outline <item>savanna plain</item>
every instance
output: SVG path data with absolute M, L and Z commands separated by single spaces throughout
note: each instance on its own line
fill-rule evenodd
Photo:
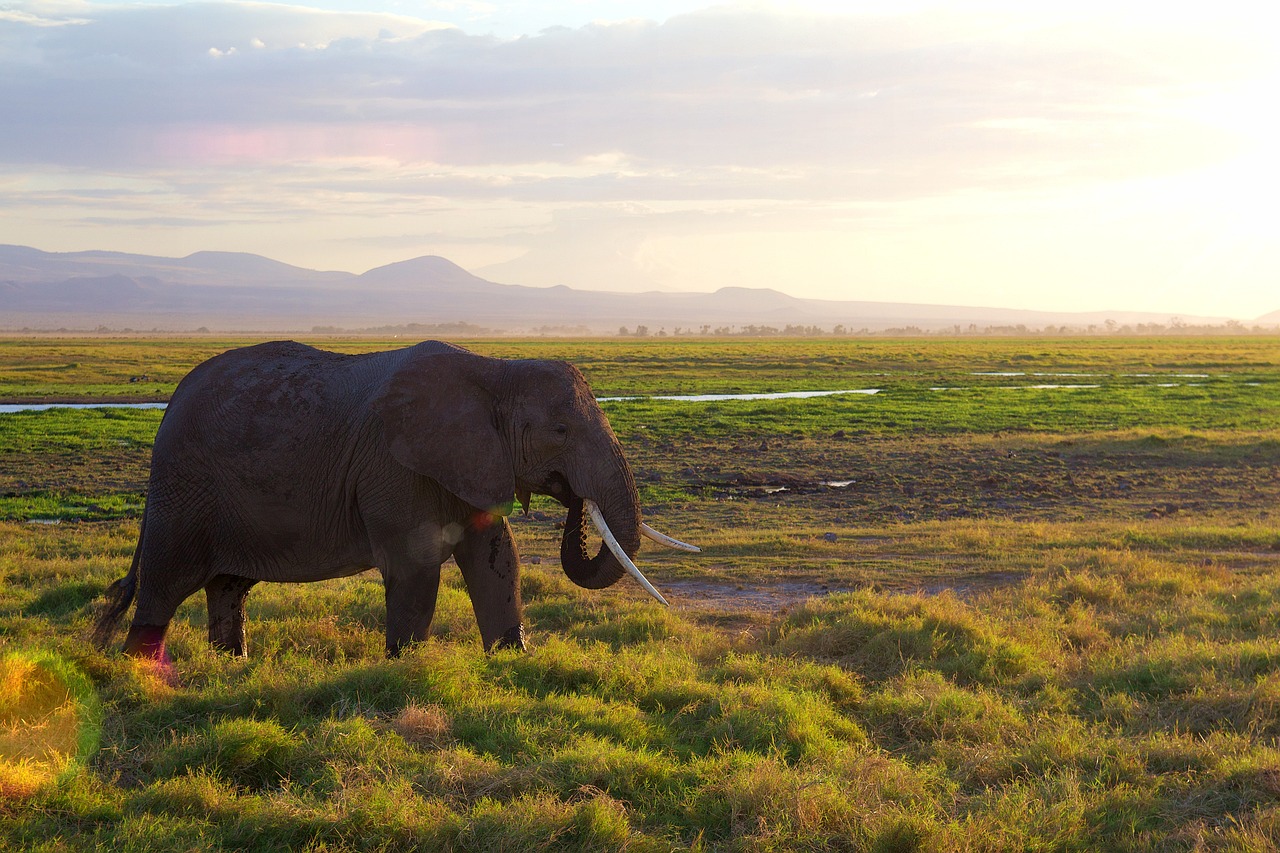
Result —
M 206 647 L 203 597 L 189 599 L 173 625 L 168 671 L 93 648 L 86 639 L 103 589 L 126 571 L 134 548 L 158 409 L 59 409 L 0 414 L 0 848 L 19 850 L 939 850 L 1271 850 L 1280 847 L 1280 338 L 1250 336 L 1151 339 L 481 340 L 463 343 L 486 355 L 566 358 L 584 371 L 630 458 L 650 523 L 704 549 L 698 556 L 644 546 L 639 563 L 673 605 L 663 610 L 628 579 L 605 591 L 579 590 L 558 569 L 559 505 L 541 498 L 513 522 L 522 555 L 529 651 L 484 654 L 457 568 L 447 567 L 431 639 L 396 660 L 384 659 L 382 582 L 376 572 L 314 585 L 258 585 L 248 598 L 248 659 L 220 655 Z M 192 365 L 242 340 L 28 339 L 0 340 L 0 401 L 164 401 Z M 862 391 L 807 399 L 669 400 L 660 395 Z M 329 339 L 314 344 L 347 352 L 385 348 L 406 342 Z

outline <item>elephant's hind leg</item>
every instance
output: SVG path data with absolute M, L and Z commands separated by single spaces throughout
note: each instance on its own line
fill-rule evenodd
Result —
M 216 650 L 229 652 L 237 656 L 246 655 L 245 636 L 245 602 L 249 591 L 258 581 L 232 575 L 222 574 L 213 577 L 205 587 L 208 613 L 208 640 Z
M 127 655 L 164 661 L 168 659 L 165 649 L 165 637 L 178 606 L 201 587 L 201 575 L 192 572 L 157 576 L 147 567 L 164 564 L 160 560 L 147 558 L 144 553 L 133 621 L 125 641 L 124 650 Z
M 159 661 L 164 661 L 168 659 L 165 650 L 165 638 L 169 624 L 159 625 L 140 624 L 136 622 L 130 627 L 124 643 L 123 649 L 126 654 L 133 657 L 147 658 Z

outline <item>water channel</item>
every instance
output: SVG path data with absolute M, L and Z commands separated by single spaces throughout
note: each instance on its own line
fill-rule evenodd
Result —
M 884 392 L 880 387 L 859 389 L 819 390 L 755 393 L 725 393 L 674 395 L 632 395 L 601 397 L 597 400 L 602 403 L 652 400 L 697 403 L 707 402 L 807 399 L 845 395 L 873 396 Z M 92 402 L 88 403 L 32 403 L 0 404 L 0 415 L 54 409 L 89 409 L 112 408 L 143 409 L 164 409 L 168 404 L 161 402 L 130 403 L 126 402 Z M 984 383 L 972 386 L 930 386 L 929 391 L 939 392 L 981 389 L 1037 390 L 1092 390 L 1106 387 L 1101 384 L 1011 384 L 989 385 Z M 1104 374 L 1067 373 L 978 372 L 971 372 L 969 376 L 994 378 L 1041 377 L 1083 378 L 1106 376 Z M 1122 378 L 1209 379 L 1208 374 L 1122 374 Z M 1162 388 L 1199 386 L 1200 382 L 1161 382 L 1157 383 L 1141 383 Z
M 165 409 L 168 403 L 158 402 L 135 403 L 117 402 L 100 402 L 98 403 L 48 403 L 26 404 L 0 404 L 0 414 L 10 414 L 31 411 L 44 411 L 54 409 L 89 409 L 112 408 L 141 409 Z
M 600 397 L 599 402 L 654 400 L 685 402 L 713 402 L 735 400 L 761 400 L 804 399 L 849 394 L 872 395 L 879 393 L 881 389 L 852 389 L 828 391 L 802 391 L 767 393 L 676 395 Z M 88 409 L 111 408 L 144 409 L 164 409 L 168 404 L 160 402 L 137 403 L 117 402 L 87 403 L 0 404 L 0 414 L 9 414 L 28 411 L 43 411 L 53 409 Z

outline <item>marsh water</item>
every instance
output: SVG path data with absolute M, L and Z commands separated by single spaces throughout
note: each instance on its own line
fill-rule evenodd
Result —
M 850 389 L 746 393 L 718 393 L 675 395 L 627 395 L 598 397 L 600 403 L 652 400 L 695 403 L 734 401 L 798 400 L 847 395 L 873 396 L 885 392 L 883 388 Z M 139 409 L 164 409 L 168 405 L 163 402 L 86 402 L 82 403 L 18 403 L 0 404 L 0 414 L 57 409 L 89 409 L 112 408 Z M 975 385 L 933 386 L 928 390 L 936 392 L 972 390 L 976 388 L 994 388 L 1016 390 L 1094 390 L 1108 387 L 1101 383 L 1074 383 L 992 384 L 981 382 Z M 992 371 L 988 372 L 969 372 L 969 376 L 987 379 L 1110 378 L 1109 374 L 1093 373 Z M 1121 379 L 1206 380 L 1213 378 L 1207 374 L 1175 373 L 1137 373 L 1117 375 Z M 1164 388 L 1184 386 L 1195 387 L 1202 382 L 1165 381 L 1156 383 L 1140 383 Z
M 791 399 L 805 399 L 849 394 L 872 395 L 880 393 L 882 388 L 864 389 L 747 393 L 715 394 L 632 396 L 600 397 L 599 402 L 631 401 L 636 400 L 656 400 L 686 402 L 713 402 L 739 400 L 745 401 Z
M 848 389 L 844 390 L 827 390 L 757 393 L 633 396 L 599 397 L 598 402 L 632 401 L 637 400 L 658 400 L 684 402 L 714 402 L 736 400 L 752 401 L 757 400 L 804 399 L 850 394 L 871 395 L 879 393 L 882 389 Z M 96 402 L 92 403 L 58 403 L 0 404 L 0 415 L 29 411 L 41 411 L 53 409 L 87 409 L 110 408 L 145 409 L 164 409 L 168 404 L 160 402 L 132 403 L 125 402 Z
M 130 403 L 126 402 L 97 402 L 95 403 L 60 403 L 0 404 L 0 414 L 10 414 L 31 411 L 44 411 L 54 409 L 89 409 L 112 408 L 141 409 L 165 409 L 168 403 L 158 402 Z

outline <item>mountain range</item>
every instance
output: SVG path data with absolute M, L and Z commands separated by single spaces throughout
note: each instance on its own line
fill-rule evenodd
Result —
M 1070 313 L 922 304 L 802 299 L 771 289 L 725 287 L 713 292 L 665 292 L 623 293 L 556 287 L 533 287 L 496 283 L 477 277 L 442 257 L 424 256 L 372 269 L 362 274 L 310 270 L 252 254 L 205 251 L 177 259 L 97 250 L 55 254 L 28 247 L 0 245 L 0 329 L 137 329 L 141 330 L 302 331 L 323 327 L 352 330 L 391 325 L 430 325 L 471 324 L 497 333 L 550 331 L 608 333 L 644 325 L 651 331 L 796 326 L 875 331 L 913 327 L 924 331 L 1021 326 L 1031 330 L 1066 326 L 1076 330 L 1111 325 L 1170 324 L 1173 315 L 1116 311 Z M 1223 325 L 1227 317 L 1178 317 L 1189 325 Z M 1261 325 L 1280 324 L 1279 310 L 1255 321 Z

